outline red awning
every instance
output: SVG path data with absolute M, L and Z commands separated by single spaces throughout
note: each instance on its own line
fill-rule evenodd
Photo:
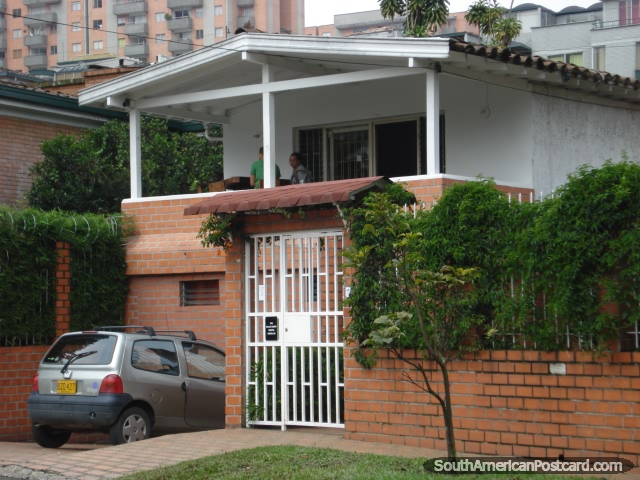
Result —
M 392 182 L 383 176 L 293 185 L 281 187 L 237 191 L 221 193 L 184 209 L 184 215 L 192 215 L 212 213 L 223 213 L 267 210 L 273 208 L 285 208 L 353 201 L 372 190 L 382 190 L 384 186 Z

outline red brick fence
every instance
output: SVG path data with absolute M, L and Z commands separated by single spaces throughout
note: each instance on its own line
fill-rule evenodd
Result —
M 454 422 L 457 448 L 459 452 L 507 456 L 548 457 L 568 456 L 592 457 L 615 456 L 629 459 L 637 466 L 640 462 L 640 352 L 609 353 L 598 356 L 583 352 L 484 351 L 452 364 L 450 376 L 453 386 Z M 394 444 L 401 444 L 446 450 L 444 423 L 434 398 L 401 379 L 401 371 L 408 366 L 395 358 L 381 358 L 374 369 L 365 370 L 351 357 L 346 359 L 345 382 L 346 438 Z M 441 391 L 441 375 L 435 374 L 436 386 Z

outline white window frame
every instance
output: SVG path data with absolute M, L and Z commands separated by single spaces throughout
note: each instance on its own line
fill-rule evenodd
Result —
M 166 12 L 159 12 L 155 14 L 155 22 L 157 23 L 161 23 L 166 22 L 166 16 L 165 18 Z
M 155 43 L 158 44 L 162 44 L 166 42 L 166 38 L 164 33 L 160 34 L 156 34 L 155 39 Z
M 17 39 L 22 38 L 23 34 L 23 30 L 21 29 L 14 29 L 12 32 L 12 38 Z
M 103 40 L 96 40 L 94 41 L 93 42 L 93 50 L 95 51 L 104 49 L 104 44 Z
M 76 32 L 81 31 L 81 22 L 73 22 L 72 25 L 72 32 Z
M 215 5 L 214 8 L 214 16 L 222 16 L 223 14 L 223 6 L 221 5 Z
M 224 30 L 222 27 L 219 27 L 215 28 L 215 37 L 218 38 L 223 38 L 224 36 Z
M 75 2 L 71 2 L 71 11 L 81 11 L 81 3 L 78 1 L 73 1 Z
M 81 53 L 82 51 L 82 44 L 80 43 L 73 43 L 72 46 L 72 52 L 75 53 Z

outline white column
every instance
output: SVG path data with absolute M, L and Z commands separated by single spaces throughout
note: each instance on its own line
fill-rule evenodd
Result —
M 440 139 L 439 124 L 440 113 L 439 98 L 439 75 L 433 70 L 427 70 L 426 79 L 426 165 L 427 171 L 420 173 L 433 174 L 440 174 L 440 147 L 439 143 Z
M 141 165 L 141 123 L 140 111 L 136 109 L 131 109 L 129 112 L 130 146 L 130 171 L 131 193 L 131 199 L 142 198 Z
M 263 137 L 264 159 L 264 188 L 276 187 L 275 170 L 276 161 L 275 144 L 275 95 L 272 93 L 262 93 L 263 115 Z M 271 65 L 263 64 L 262 69 L 263 83 L 269 83 L 272 79 L 273 73 Z

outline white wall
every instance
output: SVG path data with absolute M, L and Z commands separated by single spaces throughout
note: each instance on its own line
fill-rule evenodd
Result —
M 533 155 L 534 187 L 538 193 L 547 194 L 566 182 L 568 174 L 573 173 L 581 165 L 601 166 L 608 158 L 619 162 L 623 149 L 637 163 L 640 150 L 638 142 L 638 132 L 640 128 L 640 112 L 608 107 L 602 107 L 537 95 L 533 103 L 531 119 L 534 133 L 533 144 Z
M 510 88 L 502 87 L 443 74 L 440 78 L 441 90 L 441 109 L 445 112 L 446 128 L 447 174 L 471 177 L 482 175 L 503 183 L 532 188 L 548 192 L 566 181 L 566 176 L 583 163 L 599 165 L 609 158 L 619 159 L 621 150 L 626 150 L 631 156 L 640 154 L 637 147 L 637 133 L 640 129 L 640 113 L 626 110 L 558 99 Z M 276 96 L 276 161 L 285 179 L 292 173 L 288 163 L 289 154 L 294 150 L 294 129 L 354 121 L 366 121 L 406 114 L 421 115 L 425 110 L 425 76 L 420 75 L 399 79 L 285 93 Z M 224 128 L 225 148 L 225 178 L 233 176 L 248 176 L 251 163 L 257 159 L 257 152 L 262 143 L 262 103 L 258 101 L 236 111 L 231 117 L 232 122 Z M 487 117 L 483 110 L 488 105 L 490 113 Z

